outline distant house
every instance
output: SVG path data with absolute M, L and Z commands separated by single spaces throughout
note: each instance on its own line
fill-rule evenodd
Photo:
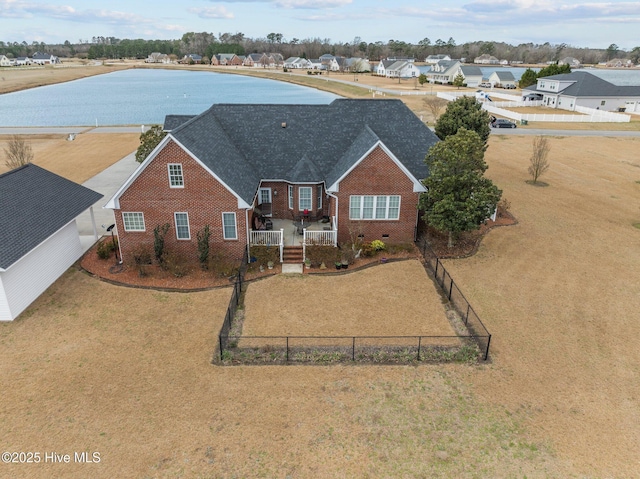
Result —
M 621 86 L 615 85 L 592 74 L 584 71 L 576 71 L 568 74 L 555 75 L 538 79 L 536 84 L 523 89 L 523 97 L 534 94 L 542 97 L 543 104 L 549 107 L 574 111 L 577 106 L 610 111 L 618 111 L 622 109 L 629 112 L 640 112 L 640 86 Z
M 386 68 L 385 76 L 391 78 L 409 78 L 418 77 L 420 74 L 420 70 L 416 67 L 414 63 L 409 61 L 403 60 L 397 60 Z
M 572 68 L 581 68 L 581 62 L 577 59 L 573 57 L 565 57 L 558 62 L 558 65 L 568 65 Z
M 189 54 L 184 56 L 181 62 L 186 64 L 195 63 L 201 63 L 202 59 L 202 56 L 197 54 Z
M 340 71 L 342 58 L 338 57 L 328 54 L 324 54 L 319 58 L 323 66 L 323 70 L 334 72 Z
M 425 62 L 426 63 L 432 65 L 436 64 L 440 61 L 443 60 L 450 61 L 451 59 L 450 55 L 444 54 L 436 54 L 434 55 L 430 55 L 426 57 Z
M 15 64 L 17 66 L 21 66 L 30 65 L 32 64 L 32 60 L 28 57 L 17 57 Z
M 353 72 L 355 73 L 370 72 L 372 67 L 370 63 L 367 59 L 355 57 L 350 58 L 346 58 L 344 61 L 344 71 Z
M 263 53 L 253 53 L 246 56 L 245 57 L 242 64 L 244 66 L 256 68 L 265 68 L 272 67 L 274 63 L 273 58 Z
M 479 67 L 471 65 L 460 65 L 459 68 L 458 73 L 462 74 L 464 78 L 464 82 L 467 87 L 478 87 L 483 80 L 483 75 L 481 70 Z
M 299 57 L 289 57 L 284 61 L 283 66 L 284 68 L 293 69 L 309 69 L 311 66 L 310 62 L 307 59 Z
M 330 219 L 321 233 L 334 246 L 349 240 L 350 231 L 359 231 L 365 241 L 379 239 L 387 243 L 413 242 L 418 219 L 417 207 L 420 194 L 426 191 L 421 182 L 429 173 L 423 158 L 438 139 L 400 100 L 360 100 L 338 99 L 327 105 L 297 105 L 219 104 L 196 116 L 167 116 L 164 127 L 168 134 L 119 189 L 105 206 L 114 210 L 121 250 L 125 263 L 131 260 L 132 253 L 139 247 L 153 248 L 155 226 L 167 223 L 172 226 L 165 238 L 167 249 L 195 259 L 198 251 L 197 232 L 209 225 L 211 233 L 211 249 L 230 259 L 240 259 L 250 246 L 266 239 L 274 246 L 289 240 L 276 228 L 261 237 L 262 216 L 267 207 L 272 220 L 289 220 L 304 217 L 311 220 Z
M 491 55 L 487 54 L 482 54 L 474 59 L 474 63 L 479 64 L 499 64 L 500 62 L 497 58 Z
M 375 68 L 375 74 L 379 76 L 388 76 L 386 75 L 387 69 L 387 67 L 392 65 L 392 64 L 396 62 L 389 60 L 383 60 L 379 61 Z
M 511 71 L 495 71 L 489 75 L 489 83 L 491 83 L 491 86 L 494 87 L 511 88 L 516 86 L 516 80 Z
M 212 65 L 227 66 L 240 66 L 244 63 L 236 54 L 232 53 L 226 53 L 228 54 L 220 53 L 222 54 L 217 54 L 212 57 L 211 62 Z
M 432 83 L 448 84 L 452 83 L 455 77 L 460 72 L 461 62 L 457 60 L 442 60 L 431 67 L 431 70 L 426 74 L 429 82 Z
M 28 164 L 0 175 L 0 321 L 12 321 L 21 313 L 80 257 L 83 251 L 75 219 L 92 206 L 102 195 L 59 176 L 33 164 Z M 94 223 L 94 241 L 98 239 Z
M 606 62 L 606 66 L 610 68 L 629 68 L 634 66 L 632 61 L 629 59 L 624 59 L 616 58 Z
M 39 65 L 54 64 L 60 64 L 61 62 L 58 57 L 51 54 L 45 53 L 36 52 L 32 57 L 32 62 Z
M 158 52 L 152 52 L 145 61 L 145 63 L 158 63 L 167 64 L 171 63 L 171 61 L 169 55 Z
M 313 70 L 324 70 L 322 62 L 320 59 L 309 59 L 309 68 Z
M 13 66 L 14 64 L 15 63 L 4 55 L 0 55 L 0 67 L 4 67 Z

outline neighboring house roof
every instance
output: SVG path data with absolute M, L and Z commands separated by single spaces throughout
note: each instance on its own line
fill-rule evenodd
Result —
M 193 117 L 168 116 L 164 128 L 172 130 L 164 142 L 174 139 L 203 164 L 247 204 L 251 204 L 261 180 L 281 180 L 295 183 L 324 181 L 328 188 L 380 141 L 416 180 L 428 177 L 428 169 L 424 161 L 429 148 L 439 140 L 400 100 L 361 100 L 339 99 L 328 105 L 269 105 L 217 104 L 201 114 Z M 119 196 L 128 186 L 128 182 L 111 200 L 108 207 L 113 207 Z M 185 122 L 176 127 L 180 120 Z
M 530 91 L 539 91 L 546 94 L 560 94 L 575 97 L 633 97 L 640 96 L 640 86 L 621 86 L 615 85 L 592 74 L 587 72 L 572 72 L 567 74 L 562 74 L 545 77 L 538 80 L 555 80 L 565 82 L 572 82 L 571 84 L 559 92 L 551 92 L 547 90 L 538 90 L 537 85 L 532 85 L 524 89 Z
M 51 60 L 52 58 L 56 58 L 52 55 L 47 53 L 43 53 L 37 52 L 33 54 L 32 59 L 37 60 Z
M 468 66 L 464 65 L 466 66 L 461 66 L 460 69 L 465 77 L 474 76 L 478 76 L 482 77 L 483 74 L 481 69 L 479 67 L 473 66 Z
M 6 269 L 90 207 L 103 196 L 96 192 L 57 175 L 33 164 L 29 164 L 0 175 L 0 269 Z
M 510 81 L 515 82 L 515 78 L 512 73 L 513 72 L 507 71 L 497 71 L 493 72 L 493 75 L 496 75 L 500 82 L 506 82 Z

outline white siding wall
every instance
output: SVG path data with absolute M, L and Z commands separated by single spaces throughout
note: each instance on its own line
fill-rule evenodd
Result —
M 75 219 L 11 266 L 6 272 L 0 274 L 3 291 L 8 308 L 2 302 L 2 293 L 0 293 L 0 320 L 5 321 L 13 320 L 23 311 L 70 267 L 82 255 L 82 251 Z
M 3 273 L 0 273 L 0 320 L 10 320 L 12 319 L 9 308 L 8 301 L 5 294 L 3 284 Z

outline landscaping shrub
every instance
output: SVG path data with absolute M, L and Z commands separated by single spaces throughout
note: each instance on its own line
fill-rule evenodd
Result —
M 141 245 L 133 251 L 132 256 L 140 277 L 144 277 L 148 275 L 148 265 L 152 265 L 152 256 L 147 246 Z
M 159 225 L 154 228 L 154 252 L 156 260 L 160 263 L 163 263 L 164 247 L 165 237 L 170 227 L 169 223 L 165 223 L 165 224 L 161 226 Z
M 209 256 L 208 269 L 216 274 L 221 277 L 230 277 L 236 274 L 238 270 L 238 263 L 236 260 L 235 262 L 227 256 L 219 252 L 217 252 Z
M 382 251 L 386 249 L 386 246 L 384 242 L 380 240 L 373 240 L 371 243 L 371 248 L 375 251 L 377 252 Z
M 311 266 L 320 266 L 323 262 L 328 268 L 340 259 L 339 250 L 333 246 L 311 245 L 306 247 L 306 256 L 311 262 Z
M 208 264 L 210 249 L 209 244 L 210 232 L 210 228 L 208 224 L 202 230 L 197 232 L 198 252 L 198 258 L 202 269 L 208 269 Z
M 256 246 L 251 246 L 250 251 L 250 255 L 252 258 L 256 258 L 256 264 L 266 267 L 269 261 L 271 261 L 275 263 L 279 262 L 280 257 L 279 252 L 279 247 L 275 246 L 265 246 L 260 245 Z
M 96 251 L 97 255 L 100 259 L 104 260 L 108 259 L 111 255 L 112 248 L 107 240 L 102 240 L 98 245 Z
M 188 260 L 182 255 L 178 253 L 168 251 L 164 251 L 162 257 L 161 264 L 164 270 L 168 271 L 172 274 L 177 277 L 182 277 L 188 274 L 190 270 L 190 266 Z

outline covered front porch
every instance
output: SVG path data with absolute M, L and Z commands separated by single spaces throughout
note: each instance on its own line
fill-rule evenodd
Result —
M 304 219 L 297 221 L 286 219 L 271 218 L 270 221 L 270 229 L 266 230 L 250 230 L 250 246 L 262 245 L 279 246 L 280 250 L 280 260 L 283 261 L 283 249 L 286 247 L 302 247 L 304 252 L 305 247 L 309 245 L 318 245 L 337 246 L 337 232 L 334 219 L 332 218 L 326 223 Z

